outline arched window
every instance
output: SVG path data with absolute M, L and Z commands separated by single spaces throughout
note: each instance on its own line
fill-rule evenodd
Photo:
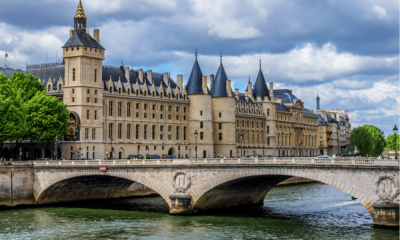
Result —
M 109 116 L 112 116 L 113 110 L 113 103 L 111 100 L 109 103 Z
M 147 95 L 147 91 L 145 89 L 144 94 L 145 97 Z

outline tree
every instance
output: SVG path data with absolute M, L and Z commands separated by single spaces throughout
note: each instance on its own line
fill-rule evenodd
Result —
M 15 89 L 19 89 L 23 91 L 21 96 L 24 102 L 26 102 L 34 97 L 37 92 L 41 92 L 45 90 L 45 88 L 43 84 L 33 75 L 25 75 L 24 73 L 20 72 L 15 72 L 10 78 Z
M 399 150 L 399 142 L 400 142 L 399 138 L 399 134 L 392 134 L 394 135 L 392 135 L 387 138 L 386 139 L 386 149 L 391 151 L 398 150 Z M 394 143 L 395 137 L 396 139 L 396 144 Z M 396 135 L 396 137 L 394 136 Z
M 385 141 L 383 133 L 380 129 L 372 125 L 363 125 L 363 126 L 353 129 L 350 136 L 350 140 L 352 145 L 357 148 L 357 149 L 362 156 L 366 156 L 368 153 L 368 156 L 379 156 L 383 152 L 385 145 Z
M 67 124 L 69 120 L 69 113 L 67 109 L 67 105 L 63 104 L 63 102 L 60 102 L 58 98 L 52 96 L 48 96 L 45 91 L 37 92 L 26 104 L 28 133 L 29 138 L 33 141 L 37 141 L 39 145 L 46 146 L 50 146 L 54 145 L 56 135 L 60 136 L 64 136 L 67 132 Z
M 12 82 L 8 79 L 6 75 L 0 73 L 0 141 L 2 142 L 8 140 L 12 141 L 17 140 L 26 133 L 26 110 L 22 102 L 21 95 L 24 91 L 17 91 L 13 86 Z

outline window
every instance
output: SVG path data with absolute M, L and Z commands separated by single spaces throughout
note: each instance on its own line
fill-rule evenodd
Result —
M 267 126 L 267 134 L 269 134 L 269 126 Z
M 97 98 L 95 98 L 95 103 L 97 103 Z
M 170 106 L 168 106 L 168 111 L 171 111 L 172 107 Z
M 203 111 L 200 111 L 200 116 L 202 116 L 203 115 Z
M 320 140 L 322 138 L 322 134 L 320 134 Z
M 179 112 L 179 107 L 176 107 L 176 112 Z
M 320 126 L 319 131 L 322 131 L 322 128 Z
M 97 110 L 95 110 L 94 116 L 94 120 L 97 120 Z
M 127 94 L 130 95 L 130 90 L 129 88 Z
M 59 91 L 62 91 L 62 86 L 63 85 L 59 84 Z
M 127 124 L 127 139 L 130 139 L 131 131 L 131 124 Z
M 184 141 L 186 141 L 186 127 L 184 127 L 183 138 Z
M 113 106 L 113 102 L 110 101 L 109 104 L 109 116 L 112 116 Z
M 74 102 L 74 97 L 72 97 L 72 102 Z
M 87 128 L 85 128 L 85 139 L 88 139 L 89 131 L 89 129 Z
M 160 119 L 163 119 L 163 114 L 160 114 Z
M 112 87 L 109 88 L 110 93 L 112 93 Z
M 147 125 L 144 125 L 144 135 L 143 136 L 145 141 L 147 138 Z
M 75 68 L 72 69 L 72 76 L 73 74 L 72 78 L 73 76 L 73 81 L 75 81 Z
M 146 111 L 147 107 L 147 104 L 144 104 L 144 108 Z
M 94 82 L 97 82 L 97 69 L 95 69 L 94 76 Z
M 185 121 L 186 120 L 186 116 L 182 117 L 185 118 L 183 120 Z
M 131 110 L 130 106 L 131 108 L 131 103 L 127 103 L 127 117 L 130 117 Z
M 87 94 L 90 94 L 90 90 L 88 88 L 87 90 Z
M 139 116 L 139 113 L 137 111 L 136 113 L 136 118 L 140 117 Z
M 89 119 L 90 114 L 90 110 L 87 110 L 87 119 Z
M 176 127 L 176 140 L 179 140 L 179 127 Z
M 203 140 L 203 132 L 200 132 L 200 140 Z
M 268 138 L 267 141 L 268 147 L 270 144 L 270 138 Z
M 118 102 L 118 117 L 121 117 L 122 115 L 122 102 Z
M 269 116 L 269 109 L 267 109 L 267 116 Z
M 156 105 L 154 103 L 152 106 L 152 110 L 156 110 Z
M 163 105 L 161 105 L 160 108 L 161 111 L 163 111 Z
M 136 104 L 136 109 L 139 109 L 139 103 Z
M 222 138 L 222 133 L 219 133 L 219 139 L 221 142 Z
M 183 112 L 186 112 L 186 106 L 183 110 Z
M 152 127 L 152 140 L 155 140 L 155 137 L 156 127 L 154 124 Z
M 200 128 L 203 128 L 203 122 L 200 122 Z
M 169 113 L 168 118 L 168 120 L 171 120 L 171 115 Z
M 223 114 L 219 113 L 219 117 L 223 116 L 221 115 Z
M 222 123 L 219 123 L 219 126 L 218 126 L 221 131 L 222 128 Z
M 155 119 L 155 114 L 153 112 L 152 117 L 152 119 Z
M 112 132 L 113 134 L 112 130 L 113 132 L 113 124 L 111 123 L 109 123 L 109 139 L 111 139 L 113 135 Z
M 147 118 L 147 114 L 145 112 L 144 114 L 144 118 Z
M 139 124 L 137 124 L 136 127 L 136 139 L 139 139 Z
M 176 120 L 179 120 L 179 115 L 176 115 Z
M 121 139 L 122 137 L 122 124 L 120 124 L 122 123 L 118 124 L 118 139 Z
M 95 134 L 96 132 L 94 127 L 92 130 L 92 139 L 95 139 L 96 138 Z
M 87 97 L 87 103 L 89 103 L 89 97 Z

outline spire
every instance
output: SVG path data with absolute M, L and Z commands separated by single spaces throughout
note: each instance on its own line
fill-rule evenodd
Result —
M 222 48 L 220 51 L 220 64 L 222 67 Z
M 261 65 L 260 66 L 260 67 L 257 78 L 254 84 L 254 86 L 252 92 L 254 98 L 257 99 L 257 97 L 261 97 L 262 99 L 267 98 L 270 100 L 270 97 L 268 88 L 264 77 L 261 69 Z M 260 60 L 260 65 L 261 63 L 261 61 Z
M 222 56 L 221 59 L 221 64 L 219 67 L 210 91 L 212 97 L 228 97 L 227 87 L 226 86 L 226 82 L 228 79 L 226 73 L 222 64 Z
M 196 60 L 194 64 L 189 78 L 185 87 L 188 95 L 193 94 L 204 94 L 204 92 L 202 86 L 202 79 L 203 75 L 196 57 Z
M 259 52 L 259 60 L 260 70 L 261 68 L 261 49 Z
M 86 30 L 86 22 L 87 18 L 84 11 L 83 6 L 80 0 L 78 5 L 76 13 L 74 19 L 74 29 L 77 30 Z
M 197 48 L 195 48 L 195 60 L 197 63 Z

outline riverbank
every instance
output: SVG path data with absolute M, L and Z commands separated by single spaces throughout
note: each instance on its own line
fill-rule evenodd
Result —
M 282 182 L 277 185 L 278 187 L 281 186 L 290 186 L 295 185 L 308 184 L 317 182 L 317 181 L 310 179 L 298 177 L 292 177 Z

